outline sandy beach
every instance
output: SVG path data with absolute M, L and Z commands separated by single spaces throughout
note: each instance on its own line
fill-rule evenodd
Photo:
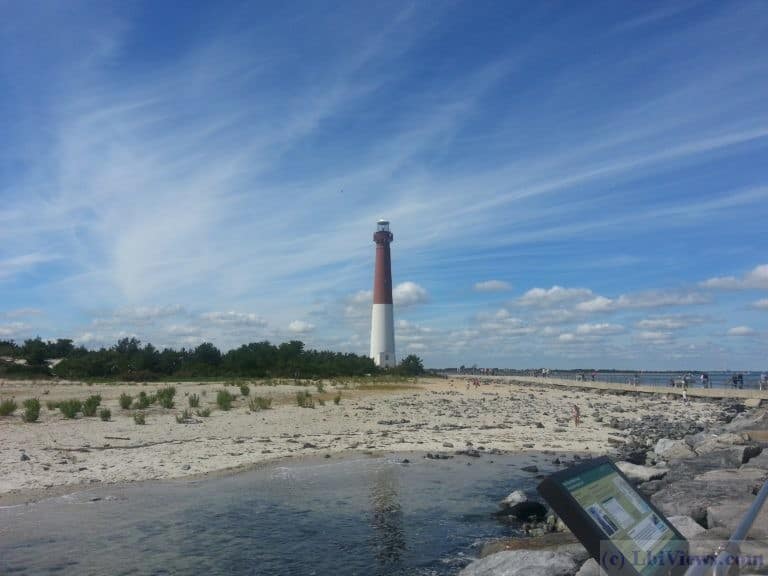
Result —
M 149 394 L 168 384 L 100 384 L 0 381 L 0 398 L 14 397 L 20 406 L 15 414 L 0 418 L 0 505 L 33 500 L 87 485 L 185 477 L 247 467 L 275 459 L 305 455 L 332 455 L 347 451 L 384 452 L 414 451 L 452 454 L 459 450 L 518 452 L 541 451 L 604 454 L 624 442 L 628 433 L 609 424 L 613 417 L 637 421 L 662 414 L 670 420 L 696 421 L 706 428 L 718 417 L 712 400 L 698 398 L 688 404 L 662 395 L 640 394 L 618 395 L 599 390 L 555 389 L 535 383 L 518 383 L 501 379 L 468 389 L 465 380 L 429 378 L 383 384 L 325 382 L 323 394 L 314 386 L 298 386 L 288 380 L 273 386 L 258 380 L 248 381 L 251 395 L 273 398 L 272 409 L 252 412 L 235 385 L 226 388 L 239 396 L 229 412 L 216 407 L 216 392 L 226 387 L 223 382 L 176 382 L 175 408 L 165 410 L 155 405 L 146 411 L 146 425 L 135 424 L 132 410 L 121 410 L 118 400 L 123 392 L 136 397 L 142 390 Z M 96 394 L 102 395 L 102 406 L 111 409 L 112 421 L 102 421 L 97 417 L 64 418 L 60 411 L 46 409 L 46 402 L 74 398 L 83 399 Z M 199 394 L 201 408 L 211 408 L 210 417 L 194 417 L 190 423 L 178 423 L 176 417 L 187 407 L 189 394 Z M 24 423 L 21 417 L 21 403 L 32 396 L 40 399 L 42 406 L 39 423 Z M 315 409 L 302 408 L 296 405 L 296 391 L 310 390 L 316 401 Z M 581 424 L 575 427 L 571 411 L 574 404 L 580 408 Z M 332 400 L 339 392 L 342 399 L 337 406 Z

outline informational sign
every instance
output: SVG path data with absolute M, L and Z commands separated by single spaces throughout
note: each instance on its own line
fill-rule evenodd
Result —
M 662 576 L 682 574 L 686 571 L 688 544 L 684 538 L 654 506 L 636 491 L 619 469 L 607 458 L 599 458 L 551 475 L 539 485 L 538 490 L 609 576 Z

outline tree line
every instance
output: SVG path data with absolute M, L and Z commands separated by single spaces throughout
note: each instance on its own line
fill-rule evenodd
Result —
M 0 376 L 54 376 L 69 379 L 89 378 L 131 380 L 154 380 L 167 378 L 218 377 L 278 377 L 311 378 L 346 376 L 359 376 L 383 372 L 367 356 L 329 351 L 307 350 L 303 342 L 295 340 L 275 345 L 267 341 L 244 344 L 223 354 L 213 343 L 205 342 L 193 348 L 174 349 L 170 348 L 158 349 L 150 343 L 143 344 L 137 338 L 122 338 L 112 347 L 89 350 L 83 346 L 75 346 L 72 340 L 43 341 L 40 337 L 18 344 L 8 340 L 0 341 Z M 393 372 L 405 375 L 418 375 L 424 373 L 423 361 L 416 355 L 408 355 Z M 62 359 L 54 366 L 50 367 L 49 359 Z

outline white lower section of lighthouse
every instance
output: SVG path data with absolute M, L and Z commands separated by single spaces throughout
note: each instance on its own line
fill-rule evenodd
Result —
M 393 304 L 373 304 L 372 311 L 370 355 L 376 365 L 385 368 L 396 367 L 395 348 L 393 310 Z

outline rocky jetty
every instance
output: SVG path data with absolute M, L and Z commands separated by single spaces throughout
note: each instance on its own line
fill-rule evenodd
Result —
M 768 435 L 768 411 L 759 407 L 747 411 L 743 404 L 729 400 L 711 403 L 719 424 L 706 428 L 694 420 L 668 419 L 660 415 L 633 420 L 614 414 L 610 416 L 612 426 L 625 434 L 625 442 L 615 445 L 613 456 L 622 472 L 662 511 L 689 542 L 692 554 L 709 555 L 728 538 L 753 500 L 756 493 L 768 477 Z M 518 518 L 531 537 L 496 541 L 486 544 L 480 558 L 463 569 L 459 576 L 494 576 L 524 574 L 543 576 L 584 576 L 604 574 L 563 524 L 548 510 L 545 519 L 539 522 L 522 514 Z M 768 509 L 757 518 L 741 551 L 747 554 L 768 559 Z M 499 514 L 517 517 L 516 512 L 543 503 L 520 491 L 515 491 L 501 502 Z M 768 564 L 743 569 L 741 574 L 768 574 Z

